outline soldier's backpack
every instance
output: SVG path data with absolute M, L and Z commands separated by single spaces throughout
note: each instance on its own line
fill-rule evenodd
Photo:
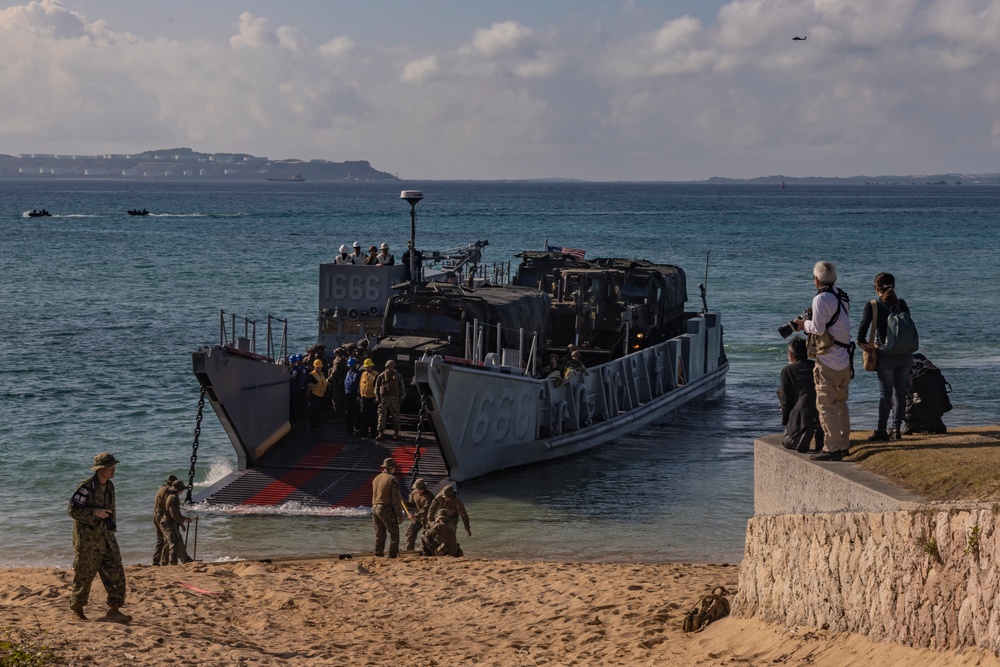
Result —
M 951 387 L 939 369 L 922 355 L 917 353 L 914 358 L 914 363 L 911 369 L 908 384 L 908 394 L 906 423 L 925 421 L 939 418 L 953 408 L 949 398 Z
M 901 310 L 896 306 L 892 306 L 889 311 L 884 342 L 880 350 L 888 354 L 897 355 L 911 354 L 919 350 L 919 336 L 915 325 L 909 313 Z
M 726 588 L 719 586 L 714 588 L 711 595 L 706 595 L 690 610 L 685 615 L 682 627 L 683 631 L 689 633 L 702 631 L 707 625 L 730 614 L 730 604 L 725 595 L 729 594 Z

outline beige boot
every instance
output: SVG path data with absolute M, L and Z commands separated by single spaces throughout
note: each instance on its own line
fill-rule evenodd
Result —
M 88 620 L 84 613 L 84 606 L 78 603 L 71 606 L 71 610 L 74 612 L 75 616 L 81 620 Z

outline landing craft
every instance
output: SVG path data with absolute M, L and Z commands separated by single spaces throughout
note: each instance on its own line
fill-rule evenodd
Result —
M 202 389 L 198 425 L 207 398 L 237 452 L 238 471 L 197 495 L 196 501 L 245 508 L 290 503 L 318 507 L 359 507 L 371 503 L 371 482 L 384 458 L 393 457 L 410 486 L 418 475 L 432 487 L 466 480 L 583 451 L 663 420 L 683 405 L 723 394 L 728 363 L 723 348 L 721 320 L 717 312 L 685 312 L 686 277 L 679 267 L 634 259 L 585 259 L 561 252 L 525 251 L 512 278 L 510 270 L 485 270 L 478 265 L 485 242 L 470 245 L 467 258 L 442 262 L 442 272 L 428 281 L 436 253 L 420 252 L 424 265 L 383 267 L 324 264 L 320 267 L 319 340 L 328 360 L 335 346 L 362 337 L 378 341 L 370 353 L 380 368 L 391 359 L 404 374 L 411 399 L 399 439 L 371 440 L 349 433 L 330 419 L 317 432 L 294 422 L 286 321 L 268 317 L 265 348 L 256 348 L 256 323 L 220 315 L 220 343 L 193 352 L 193 369 Z M 548 354 L 564 354 L 571 343 L 579 350 L 585 367 L 541 376 Z M 189 481 L 193 483 L 200 425 L 196 430 Z

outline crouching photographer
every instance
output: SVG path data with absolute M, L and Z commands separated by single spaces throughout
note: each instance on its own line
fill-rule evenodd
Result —
M 837 274 L 833 262 L 821 261 L 815 264 L 813 274 L 817 294 L 813 299 L 811 309 L 789 323 L 797 330 L 808 333 L 810 355 L 817 360 L 813 371 L 817 397 L 817 406 L 824 433 L 824 449 L 810 458 L 820 461 L 841 461 L 849 452 L 850 421 L 847 402 L 852 372 L 853 345 L 849 317 L 849 296 L 835 285 Z

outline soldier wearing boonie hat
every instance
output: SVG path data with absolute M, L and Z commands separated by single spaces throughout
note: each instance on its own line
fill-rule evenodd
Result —
M 386 458 L 382 464 L 382 472 L 373 479 L 373 485 L 372 508 L 371 512 L 375 531 L 375 555 L 380 557 L 385 555 L 385 543 L 388 536 L 388 558 L 397 558 L 399 550 L 399 525 L 402 521 L 402 500 L 399 483 L 393 473 L 396 469 L 396 462 L 391 458 Z
M 70 608 L 80 620 L 88 620 L 83 611 L 88 602 L 93 578 L 99 574 L 107 592 L 108 611 L 104 620 L 121 623 L 128 623 L 133 619 L 119 610 L 125 601 L 126 588 L 125 575 L 119 547 L 115 536 L 116 524 L 115 491 L 112 480 L 118 460 L 109 451 L 95 455 L 92 470 L 95 474 L 79 484 L 68 505 L 68 514 L 74 519 L 73 540 L 75 553 L 73 582 L 70 597 Z

